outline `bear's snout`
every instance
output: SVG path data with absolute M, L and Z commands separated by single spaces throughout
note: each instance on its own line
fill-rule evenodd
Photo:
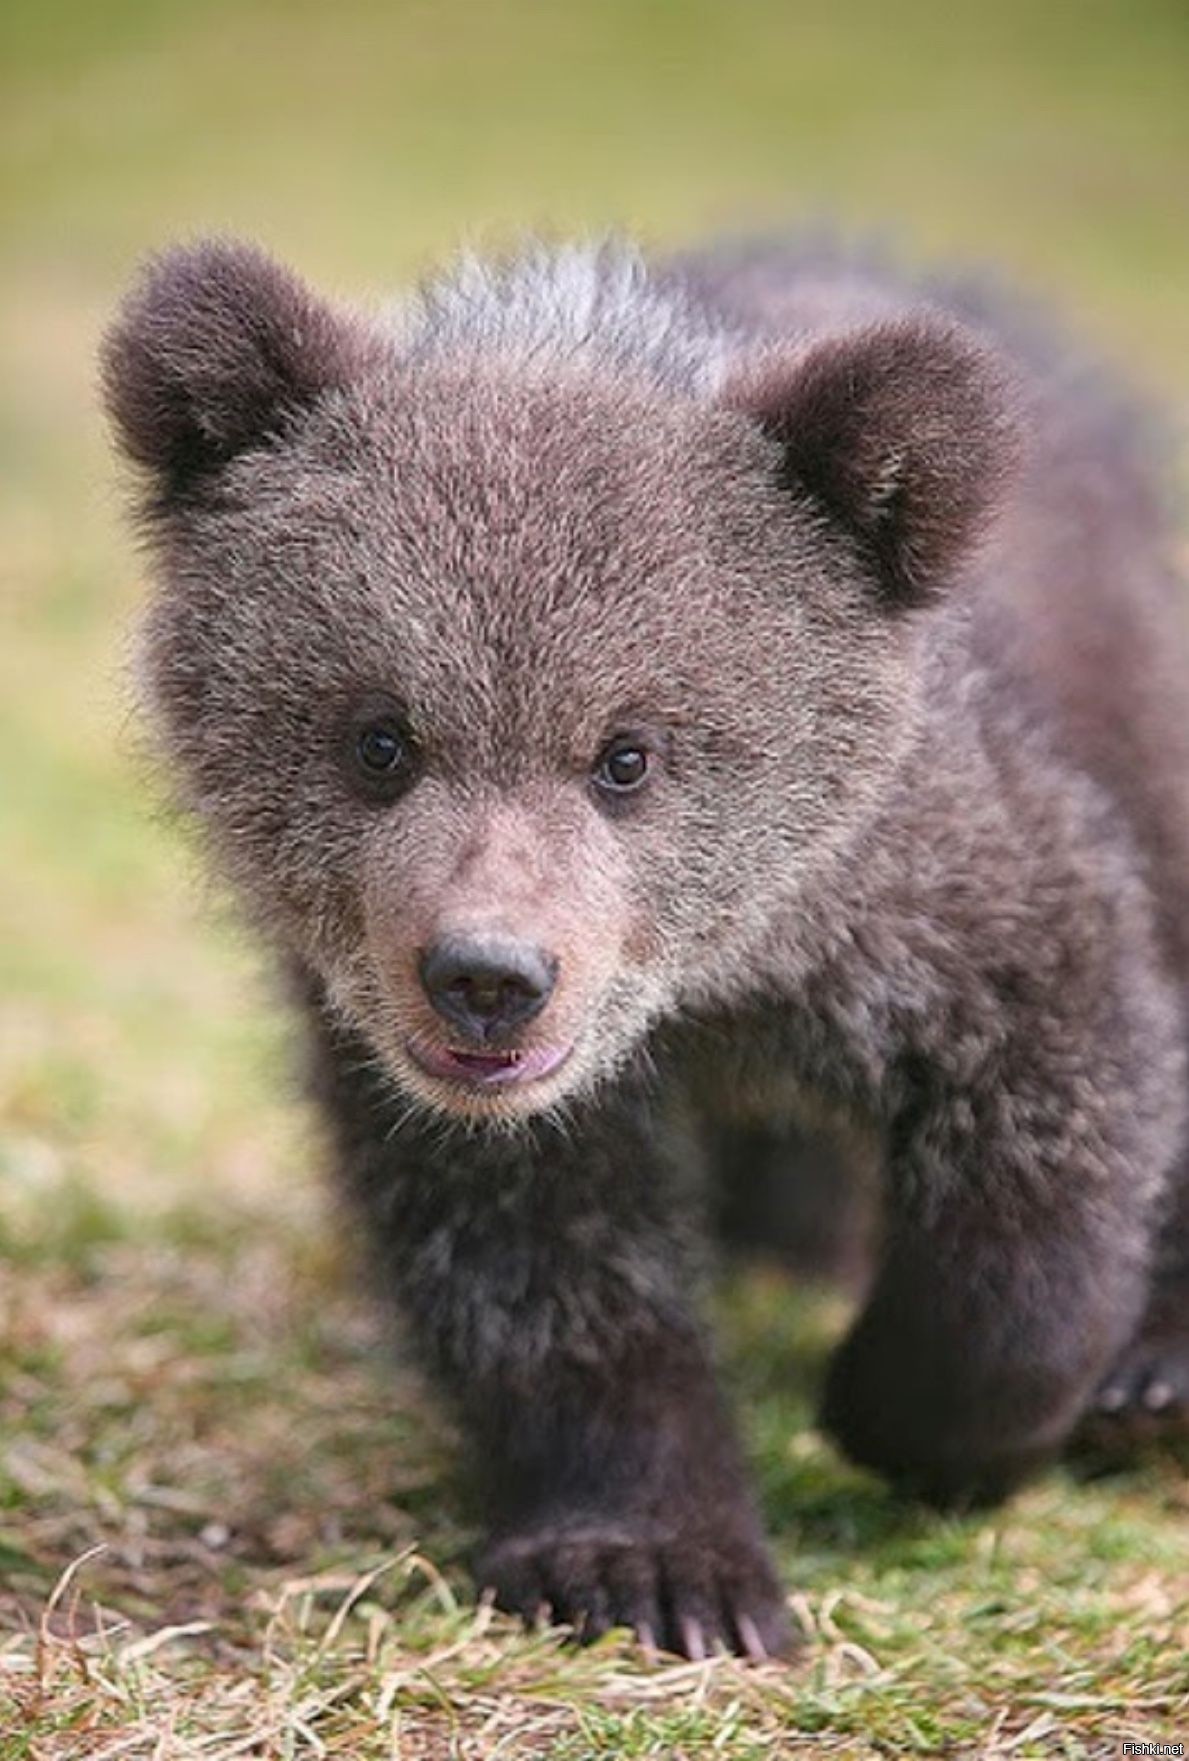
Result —
M 421 956 L 418 971 L 424 991 L 436 1014 L 471 1041 L 486 1045 L 527 1022 L 541 1012 L 554 989 L 558 970 L 558 959 L 537 946 L 502 936 L 452 933 L 436 941 Z

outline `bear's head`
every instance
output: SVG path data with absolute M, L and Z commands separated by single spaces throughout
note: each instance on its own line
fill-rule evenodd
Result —
M 979 343 L 930 313 L 749 355 L 694 386 L 592 346 L 545 349 L 465 323 L 451 348 L 417 348 L 397 325 L 334 310 L 254 248 L 218 242 L 179 249 L 151 264 L 108 337 L 103 363 L 108 404 L 124 450 L 143 472 L 142 511 L 158 578 L 145 624 L 144 671 L 156 745 L 253 911 L 372 1046 L 403 1093 L 449 1116 L 496 1123 L 529 1116 L 589 1087 L 640 1049 L 658 1020 L 740 995 L 766 938 L 789 930 L 879 805 L 916 724 L 925 629 L 997 495 L 1012 448 L 1001 370 Z

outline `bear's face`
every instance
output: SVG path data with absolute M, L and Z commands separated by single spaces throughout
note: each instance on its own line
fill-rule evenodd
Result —
M 211 280 L 147 289 L 108 347 L 109 392 L 129 450 L 151 469 L 160 584 L 147 618 L 144 667 L 159 739 L 181 789 L 261 920 L 311 969 L 408 1095 L 456 1117 L 511 1122 L 591 1085 L 629 1054 L 660 1016 L 737 990 L 754 943 L 836 859 L 878 800 L 914 725 L 918 624 L 828 507 L 828 494 L 791 492 L 768 376 L 739 389 L 736 408 L 696 401 L 579 363 L 548 368 L 479 357 L 428 367 L 403 364 L 390 343 L 332 316 L 260 258 L 221 262 L 220 328 L 201 355 L 206 381 L 195 390 L 193 322 Z M 285 381 L 264 422 L 235 396 L 236 382 L 260 406 L 270 370 Z M 163 347 L 170 294 L 190 352 Z M 248 353 L 217 376 L 212 365 L 231 332 L 242 355 Z M 260 327 L 284 307 L 265 348 Z

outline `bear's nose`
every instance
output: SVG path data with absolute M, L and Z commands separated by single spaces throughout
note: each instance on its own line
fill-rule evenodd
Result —
M 438 1015 L 473 1039 L 483 1041 L 532 1018 L 543 1008 L 555 985 L 558 961 L 533 945 L 502 938 L 453 935 L 440 940 L 424 951 L 419 968 L 423 988 Z

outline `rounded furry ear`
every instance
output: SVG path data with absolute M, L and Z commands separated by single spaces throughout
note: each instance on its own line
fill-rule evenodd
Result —
M 781 448 L 782 474 L 790 490 L 808 496 L 849 534 L 880 585 L 885 605 L 896 609 L 921 605 L 934 597 L 995 508 L 1016 464 L 1020 436 L 1009 378 L 1003 364 L 970 334 L 942 319 L 930 315 L 880 323 L 763 358 L 727 391 L 728 402 L 753 416 Z
M 105 402 L 124 452 L 152 475 L 159 512 L 181 500 L 233 456 L 260 443 L 325 391 L 348 382 L 358 369 L 363 349 L 361 327 L 314 296 L 300 281 L 256 247 L 231 241 L 212 240 L 171 250 L 149 262 L 103 341 L 101 367 Z

